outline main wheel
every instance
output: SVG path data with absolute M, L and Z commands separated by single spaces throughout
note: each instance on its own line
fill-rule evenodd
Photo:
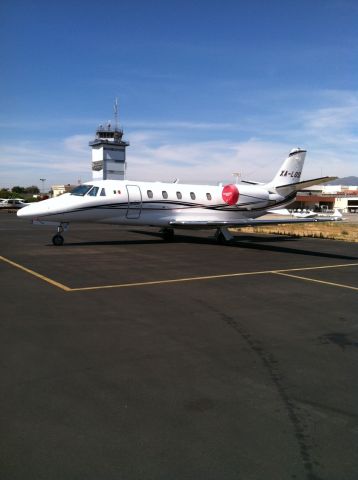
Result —
M 164 241 L 172 241 L 174 238 L 174 230 L 169 228 L 165 228 L 161 230 L 162 237 Z
M 57 234 L 53 236 L 52 241 L 55 246 L 62 246 L 64 242 L 64 238 L 59 234 Z

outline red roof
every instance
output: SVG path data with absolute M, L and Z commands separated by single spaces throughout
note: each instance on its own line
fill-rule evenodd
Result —
M 296 200 L 301 201 L 320 202 L 325 202 L 323 201 L 330 202 L 334 202 L 335 200 L 335 196 L 317 195 L 306 195 L 298 194 L 296 198 Z

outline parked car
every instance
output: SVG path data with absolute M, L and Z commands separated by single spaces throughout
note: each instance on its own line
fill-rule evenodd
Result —
M 6 199 L 0 202 L 0 208 L 15 209 L 23 208 L 24 207 L 30 204 L 28 203 L 23 201 L 23 199 Z

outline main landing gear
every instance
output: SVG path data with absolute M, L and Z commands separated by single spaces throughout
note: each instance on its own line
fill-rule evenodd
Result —
M 225 244 L 229 244 L 234 241 L 234 236 L 229 232 L 227 228 L 223 227 L 219 228 L 218 228 L 215 233 L 215 238 L 218 244 L 225 245 Z
M 62 246 L 64 242 L 64 238 L 62 235 L 63 232 L 68 229 L 68 224 L 63 224 L 61 223 L 57 228 L 57 234 L 54 235 L 52 239 L 52 241 L 53 245 L 58 246 Z
M 169 242 L 174 240 L 174 229 L 170 228 L 164 228 L 160 230 L 160 232 L 162 236 L 163 240 Z

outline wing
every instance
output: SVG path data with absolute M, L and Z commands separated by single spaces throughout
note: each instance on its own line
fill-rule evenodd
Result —
M 287 224 L 306 223 L 318 223 L 325 222 L 342 221 L 342 218 L 336 217 L 328 217 L 326 218 L 306 218 L 284 219 L 246 219 L 222 221 L 187 221 L 173 220 L 169 222 L 170 226 L 179 228 L 198 229 L 213 228 L 228 227 L 226 228 L 235 227 L 258 226 Z

